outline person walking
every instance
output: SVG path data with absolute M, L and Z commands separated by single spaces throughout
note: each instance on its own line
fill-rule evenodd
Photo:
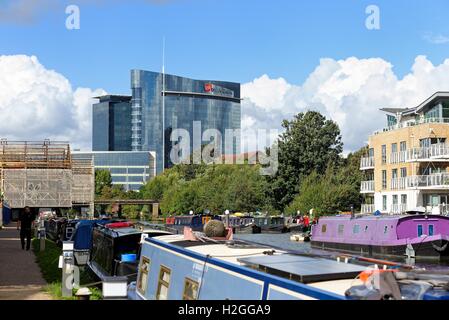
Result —
M 31 240 L 31 231 L 32 227 L 34 224 L 35 216 L 31 211 L 31 210 L 27 205 L 21 213 L 20 212 L 19 219 L 17 225 L 17 230 L 20 230 L 20 236 L 22 249 L 25 250 L 25 238 L 26 240 L 26 248 L 27 252 L 30 248 Z

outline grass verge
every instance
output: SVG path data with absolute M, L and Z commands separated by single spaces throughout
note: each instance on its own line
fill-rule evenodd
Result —
M 68 298 L 62 297 L 61 286 L 62 274 L 62 270 L 58 268 L 59 257 L 62 253 L 61 248 L 51 241 L 46 239 L 44 251 L 40 251 L 40 240 L 35 237 L 32 241 L 32 248 L 44 279 L 49 284 L 45 287 L 45 291 L 51 295 L 54 299 L 63 300 L 70 300 L 77 299 L 74 297 Z M 90 275 L 87 270 L 80 270 L 80 286 L 82 287 L 86 284 L 96 281 Z M 92 293 L 90 300 L 101 300 L 101 291 L 95 287 L 89 287 Z

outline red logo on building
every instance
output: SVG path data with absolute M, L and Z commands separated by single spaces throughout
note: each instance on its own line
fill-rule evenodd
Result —
M 210 93 L 214 92 L 214 85 L 210 83 L 206 83 L 205 85 L 204 83 L 204 88 L 205 92 Z

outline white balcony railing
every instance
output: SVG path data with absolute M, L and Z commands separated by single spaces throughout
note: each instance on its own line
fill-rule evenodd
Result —
M 363 193 L 373 193 L 374 191 L 374 181 L 372 180 L 368 181 L 363 181 L 361 182 L 361 186 L 360 191 Z
M 427 175 L 411 176 L 407 177 L 407 188 L 441 188 L 446 189 L 444 188 L 449 188 L 449 173 L 439 173 L 435 174 Z
M 407 178 L 405 177 L 399 177 L 401 178 L 397 178 L 391 179 L 391 183 L 390 188 L 393 190 L 402 190 L 407 188 Z
M 394 214 L 396 214 L 405 213 L 407 210 L 407 205 L 405 204 L 399 203 L 397 204 L 392 204 L 390 212 Z
M 392 164 L 405 162 L 407 158 L 407 151 L 402 151 L 398 152 L 394 152 L 390 154 L 390 163 Z
M 412 161 L 430 159 L 449 159 L 449 145 L 442 143 L 438 144 L 434 144 L 429 147 L 414 148 L 407 151 L 407 160 Z
M 375 205 L 373 204 L 362 204 L 361 207 L 361 213 L 371 213 L 375 212 Z
M 374 167 L 374 157 L 362 157 L 361 160 L 360 164 L 360 168 L 361 170 L 368 169 L 373 169 Z
M 389 131 L 403 128 L 417 125 L 421 124 L 432 123 L 449 123 L 449 118 L 442 118 L 436 117 L 438 118 L 421 118 L 417 120 L 410 120 L 398 123 L 394 125 L 383 128 L 381 131 L 377 131 L 373 134 L 378 134 L 381 132 L 385 132 Z

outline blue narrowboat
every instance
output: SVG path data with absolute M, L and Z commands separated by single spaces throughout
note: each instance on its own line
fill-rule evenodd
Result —
M 380 270 L 375 267 L 371 267 L 319 257 L 315 257 L 276 250 L 270 247 L 239 240 L 220 240 L 206 237 L 199 240 L 189 240 L 183 235 L 165 235 L 145 239 L 142 244 L 137 279 L 128 286 L 128 298 L 139 300 L 291 300 L 295 299 L 308 300 L 330 300 L 386 298 L 419 300 L 434 299 L 449 300 L 449 291 L 443 287 L 449 281 L 449 276 L 412 272 L 397 272 L 398 276 L 393 276 L 394 270 Z M 363 281 L 373 279 L 378 276 L 389 282 L 388 286 L 377 289 Z
M 344 292 L 340 287 L 349 288 L 354 279 L 365 267 L 325 259 L 305 257 L 275 251 L 271 248 L 239 240 L 220 241 L 207 238 L 200 241 L 188 241 L 181 235 L 168 235 L 150 238 L 146 238 L 142 245 L 137 281 L 129 290 L 129 298 L 141 299 L 204 300 L 246 299 L 250 300 L 269 299 L 345 299 Z
M 92 237 L 92 246 L 90 252 L 90 258 L 87 263 L 90 269 L 99 279 L 103 280 L 110 277 L 127 277 L 129 281 L 136 279 L 138 261 L 139 261 L 142 233 L 149 237 L 170 234 L 170 232 L 162 230 L 156 230 L 150 229 L 140 230 L 134 227 L 132 223 L 126 222 L 116 222 L 103 225 L 97 225 L 93 228 Z

